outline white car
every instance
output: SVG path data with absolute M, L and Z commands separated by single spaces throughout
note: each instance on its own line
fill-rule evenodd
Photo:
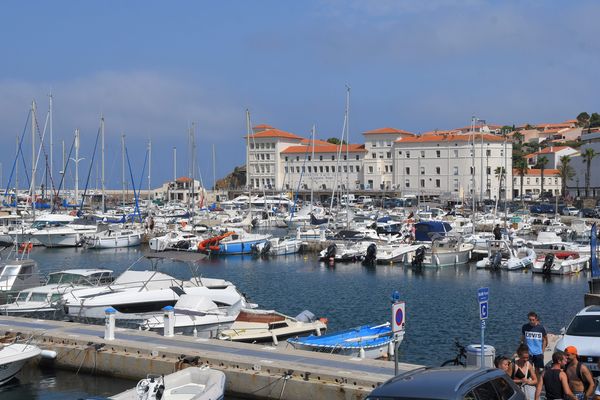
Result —
M 579 211 L 576 207 L 568 206 L 566 207 L 564 207 L 562 211 L 562 214 L 566 216 L 577 216 L 577 215 Z
M 577 313 L 566 329 L 561 330 L 562 337 L 557 342 L 555 349 L 563 351 L 567 346 L 575 346 L 578 351 L 578 359 L 587 366 L 594 376 L 600 376 L 600 370 L 599 365 L 600 361 L 600 305 L 592 305 L 584 308 Z

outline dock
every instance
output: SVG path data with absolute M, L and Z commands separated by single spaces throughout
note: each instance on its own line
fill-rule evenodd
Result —
M 179 369 L 183 363 L 193 360 L 199 365 L 206 365 L 224 372 L 227 378 L 226 391 L 229 395 L 246 398 L 303 400 L 309 398 L 321 398 L 345 400 L 365 398 L 371 390 L 394 375 L 394 363 L 389 361 L 362 359 L 324 353 L 296 350 L 283 341 L 277 346 L 240 343 L 178 335 L 168 338 L 154 332 L 117 328 L 115 332 L 115 340 L 104 340 L 104 326 L 4 316 L 0 316 L 0 334 L 18 335 L 30 339 L 41 348 L 56 351 L 55 367 L 96 374 L 100 374 L 138 380 L 149 374 L 169 374 Z M 399 363 L 399 373 L 420 367 L 420 365 Z

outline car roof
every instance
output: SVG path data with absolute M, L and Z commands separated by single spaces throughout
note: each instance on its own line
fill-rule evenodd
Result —
M 584 308 L 577 313 L 576 316 L 587 315 L 600 315 L 600 305 L 591 305 Z
M 474 367 L 438 367 L 434 368 L 420 368 L 397 376 L 389 380 L 374 390 L 370 395 L 376 397 L 399 396 L 417 398 L 449 398 L 459 391 L 463 385 L 469 382 L 479 382 L 479 378 L 484 376 L 488 379 L 493 377 L 502 376 L 504 372 L 495 368 L 491 369 L 481 369 Z

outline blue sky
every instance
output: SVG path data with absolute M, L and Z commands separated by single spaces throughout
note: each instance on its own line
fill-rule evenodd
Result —
M 147 139 L 153 140 L 153 187 L 172 176 L 172 147 L 178 147 L 178 176 L 187 175 L 187 130 L 192 121 L 197 127 L 199 169 L 208 187 L 212 184 L 211 148 L 215 145 L 217 179 L 244 162 L 245 108 L 250 109 L 252 124 L 265 123 L 307 137 L 312 124 L 316 124 L 318 138 L 339 137 L 342 129 L 346 83 L 351 87 L 350 133 L 352 142 L 362 142 L 362 131 L 388 126 L 418 132 L 469 125 L 472 114 L 494 124 L 556 122 L 575 117 L 581 111 L 600 112 L 597 84 L 600 67 L 600 26 L 596 22 L 600 3 L 592 1 L 522 1 L 432 0 L 427 1 L 377 0 L 326 0 L 322 1 L 126 1 L 5 1 L 0 12 L 0 122 L 2 182 L 5 186 L 14 158 L 15 137 L 21 134 L 32 98 L 37 100 L 40 120 L 45 119 L 50 91 L 54 97 L 55 164 L 60 162 L 60 140 L 66 140 L 68 150 L 75 128 L 81 129 L 80 177 L 86 177 L 100 114 L 106 116 L 107 178 L 110 187 L 121 187 L 120 135 L 124 132 L 136 182 L 140 178 Z M 23 146 L 28 165 L 31 154 L 29 134 Z M 67 185 L 74 184 L 70 173 Z M 91 185 L 95 186 L 95 166 Z

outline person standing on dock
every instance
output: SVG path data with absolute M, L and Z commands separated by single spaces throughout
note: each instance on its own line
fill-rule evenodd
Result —
M 543 388 L 546 400 L 557 400 L 568 399 L 577 400 L 577 398 L 571 391 L 566 373 L 563 370 L 567 362 L 566 354 L 561 351 L 555 351 L 552 356 L 552 367 L 543 371 L 538 382 L 535 394 L 535 400 L 539 400 Z
M 548 344 L 547 333 L 545 329 L 541 324 L 537 313 L 532 311 L 528 313 L 528 320 L 530 321 L 522 326 L 522 331 L 521 342 L 527 345 L 529 349 L 530 359 L 536 369 L 538 376 L 544 367 L 544 351 Z
M 565 353 L 568 359 L 568 363 L 565 371 L 568 378 L 570 388 L 574 393 L 578 400 L 585 400 L 592 399 L 594 394 L 595 383 L 590 371 L 584 364 L 579 362 L 578 359 L 577 348 L 574 346 L 569 346 L 565 348 Z

